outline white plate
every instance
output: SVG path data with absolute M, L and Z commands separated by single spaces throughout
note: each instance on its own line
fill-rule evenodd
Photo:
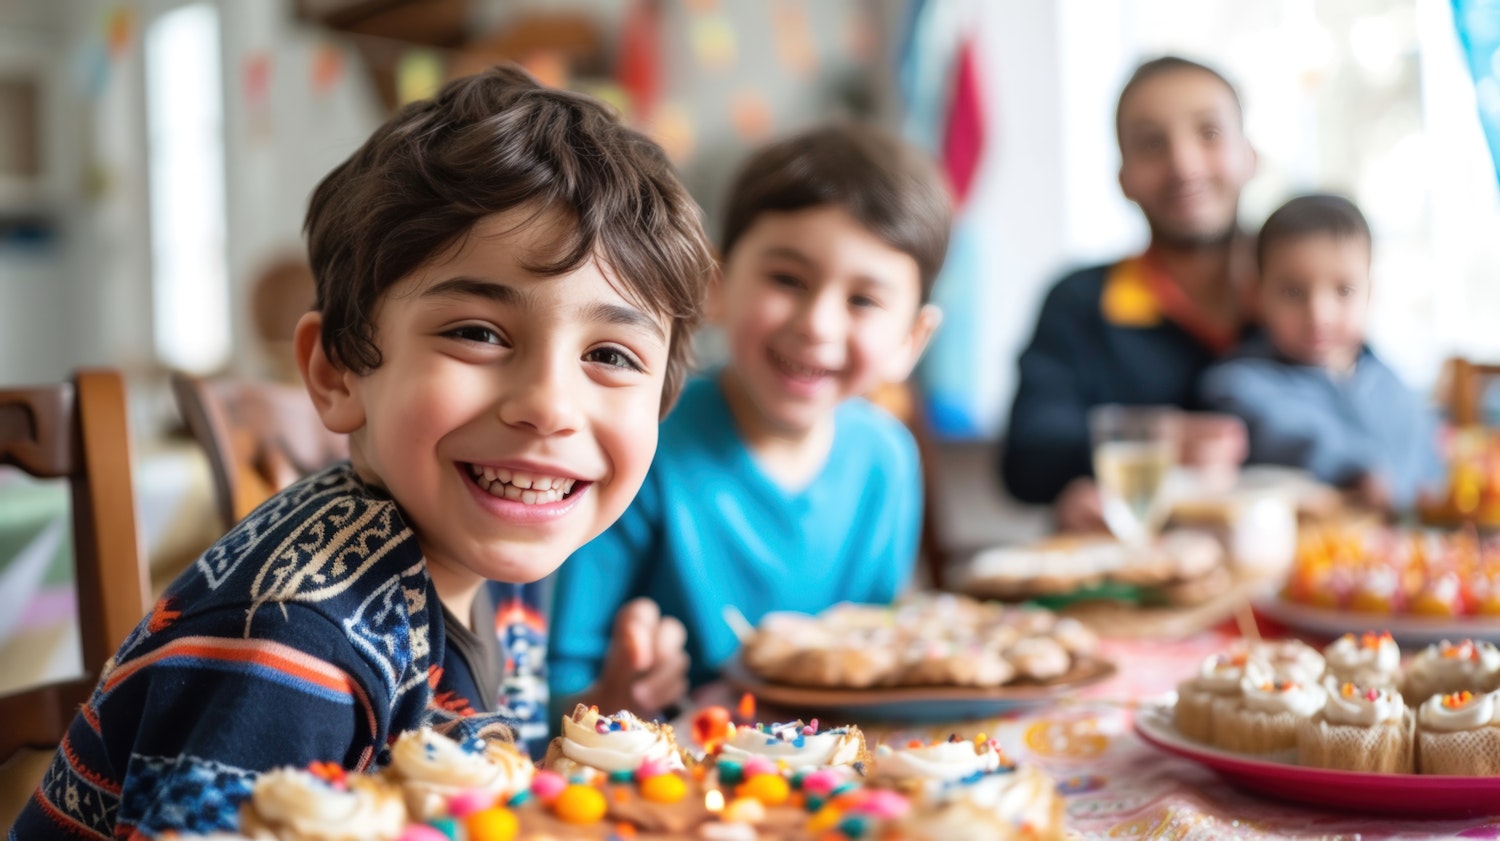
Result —
M 1455 642 L 1467 638 L 1500 643 L 1500 619 L 1484 617 L 1465 617 L 1443 618 L 1333 610 L 1292 603 L 1280 598 L 1267 598 L 1256 602 L 1256 610 L 1277 622 L 1307 633 L 1330 637 L 1367 631 L 1389 631 L 1398 644 L 1405 646 L 1423 646 L 1446 640 Z

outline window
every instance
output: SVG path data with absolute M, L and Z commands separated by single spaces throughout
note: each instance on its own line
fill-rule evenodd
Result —
M 225 232 L 225 181 L 220 36 L 217 8 L 209 3 L 198 2 L 176 8 L 155 19 L 146 30 L 146 87 L 154 345 L 160 361 L 172 367 L 202 373 L 219 368 L 229 360 L 231 345 L 228 271 Z

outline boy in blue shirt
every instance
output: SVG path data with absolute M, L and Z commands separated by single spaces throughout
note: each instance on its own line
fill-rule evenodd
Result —
M 1240 416 L 1249 428 L 1250 462 L 1304 467 L 1322 481 L 1354 491 L 1364 503 L 1386 511 L 1409 509 L 1423 483 L 1433 478 L 1438 467 L 1432 414 L 1364 342 L 1371 285 L 1369 276 L 1371 237 L 1366 219 L 1352 202 L 1334 195 L 1308 195 L 1292 199 L 1268 217 L 1258 237 L 1259 299 L 1264 333 L 1247 340 L 1231 359 L 1206 371 L 1201 388 L 1206 404 Z
M 448 84 L 433 99 L 406 106 L 317 187 L 305 222 L 317 302 L 296 328 L 295 349 L 303 379 L 325 426 L 349 436 L 351 458 L 274 496 L 221 539 L 178 579 L 122 646 L 78 716 L 10 837 L 120 838 L 229 829 L 258 772 L 330 759 L 356 771 L 382 762 L 397 734 L 429 724 L 461 738 L 504 733 L 495 607 L 487 602 L 484 582 L 532 582 L 544 576 L 623 513 L 647 472 L 662 415 L 682 382 L 688 336 L 714 265 L 694 206 L 659 148 L 586 96 L 543 88 L 518 69 L 500 68 Z
M 941 318 L 928 298 L 945 254 L 951 214 L 947 193 L 930 164 L 893 137 L 866 125 L 816 129 L 765 148 L 749 159 L 731 188 L 721 247 L 722 275 L 710 291 L 710 317 L 725 331 L 729 357 L 726 368 L 691 382 L 661 431 L 661 446 L 640 495 L 618 524 L 574 555 L 561 571 L 553 607 L 549 668 L 554 703 L 576 700 L 653 715 L 714 675 L 739 646 L 725 613 L 736 611 L 752 624 L 770 610 L 819 611 L 840 601 L 889 602 L 906 581 L 915 557 L 921 510 L 921 469 L 913 440 L 903 426 L 859 396 L 909 375 Z

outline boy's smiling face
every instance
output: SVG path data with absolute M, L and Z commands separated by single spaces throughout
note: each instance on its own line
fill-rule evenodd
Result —
M 920 302 L 920 273 L 915 259 L 881 240 L 840 206 L 825 205 L 795 211 L 762 213 L 727 254 L 722 278 L 710 293 L 711 316 L 726 332 L 732 361 L 727 382 L 733 404 L 749 408 L 735 415 L 747 435 L 801 438 L 829 417 L 839 402 L 908 376 L 940 319 L 936 308 Z
M 383 361 L 364 376 L 338 369 L 332 396 L 318 401 L 328 426 L 351 433 L 351 457 L 361 477 L 388 490 L 413 525 L 439 590 L 478 583 L 477 577 L 512 582 L 539 580 L 620 516 L 636 493 L 654 454 L 671 322 L 620 295 L 594 258 L 564 276 L 537 276 L 523 267 L 546 260 L 565 223 L 554 215 L 525 209 L 482 219 L 458 245 L 414 271 L 386 292 L 375 315 L 375 340 Z M 319 378 L 315 350 L 311 379 Z

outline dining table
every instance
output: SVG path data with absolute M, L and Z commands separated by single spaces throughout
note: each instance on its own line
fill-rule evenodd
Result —
M 1011 761 L 1043 770 L 1056 780 L 1065 803 L 1066 837 L 1080 839 L 1173 839 L 1177 841 L 1223 841 L 1227 839 L 1500 839 L 1500 799 L 1494 803 L 1494 816 L 1432 819 L 1388 816 L 1287 803 L 1240 789 L 1197 762 L 1162 751 L 1137 734 L 1132 721 L 1144 705 L 1168 703 L 1178 682 L 1195 673 L 1201 661 L 1240 641 L 1239 625 L 1229 622 L 1177 639 L 1102 639 L 1099 655 L 1117 667 L 1108 679 L 1042 703 L 1007 709 L 985 719 L 927 721 L 918 713 L 903 721 L 861 720 L 857 713 L 842 717 L 830 710 L 758 709 L 759 721 L 818 716 L 824 725 L 858 724 L 870 745 L 942 740 L 954 735 L 967 739 L 982 733 L 996 740 Z M 703 688 L 697 695 L 699 703 L 739 704 L 732 689 L 721 684 Z M 1254 630 L 1267 638 L 1289 636 L 1288 630 L 1262 617 Z M 1319 647 L 1330 640 L 1301 637 Z

